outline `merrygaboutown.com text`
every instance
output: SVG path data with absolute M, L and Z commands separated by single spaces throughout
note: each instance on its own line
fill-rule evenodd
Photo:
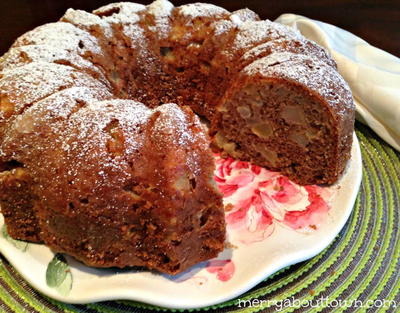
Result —
M 310 300 L 302 299 L 302 300 L 293 298 L 295 297 L 291 297 L 286 299 L 280 300 L 266 300 L 254 299 L 246 300 L 238 299 L 237 305 L 239 308 L 254 307 L 274 307 L 278 311 L 282 310 L 286 308 L 316 308 L 320 307 L 335 308 L 368 308 L 372 307 L 379 308 L 397 308 L 398 304 L 393 300 L 380 299 L 372 300 L 357 300 L 335 299 L 331 300 L 327 297 L 322 297 Z

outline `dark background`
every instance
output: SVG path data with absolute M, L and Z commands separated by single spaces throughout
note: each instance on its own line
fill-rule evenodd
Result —
M 252 9 L 262 17 L 273 20 L 283 13 L 294 13 L 299 14 L 333 24 L 352 32 L 370 43 L 395 55 L 400 57 L 400 0 L 364 0 L 360 1 L 348 0 L 331 1 L 323 0 L 249 0 L 233 1 L 225 0 L 213 1 L 202 0 L 206 2 L 210 2 L 223 7 L 231 11 L 245 7 Z M 117 2 L 118 0 L 18 0 L 11 1 L 0 0 L 0 55 L 7 51 L 9 47 L 18 36 L 31 29 L 44 23 L 58 20 L 69 7 L 91 11 L 98 7 L 111 2 Z M 176 6 L 185 3 L 196 2 L 192 1 L 172 1 Z M 139 1 L 135 1 L 146 4 L 152 1 Z

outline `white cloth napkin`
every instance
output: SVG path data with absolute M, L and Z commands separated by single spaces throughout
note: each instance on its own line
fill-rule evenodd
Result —
M 400 152 L 400 59 L 382 50 L 370 45 L 365 41 L 349 32 L 335 26 L 294 14 L 284 14 L 277 18 L 276 22 L 296 28 L 306 37 L 327 48 L 337 63 L 339 71 L 351 87 L 356 106 L 356 118 L 371 127 L 378 135 Z M 395 40 L 400 40 L 400 38 L 391 38 Z

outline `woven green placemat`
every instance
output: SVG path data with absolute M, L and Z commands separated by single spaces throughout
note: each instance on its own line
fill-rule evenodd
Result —
M 381 140 L 367 127 L 357 123 L 357 135 L 360 142 L 363 159 L 363 182 L 352 215 L 344 228 L 332 244 L 316 257 L 285 269 L 264 281 L 238 298 L 203 310 L 222 312 L 240 311 L 249 312 L 354 312 L 400 312 L 400 239 L 399 226 L 400 180 L 400 154 Z M 164 311 L 169 310 L 131 301 L 111 301 L 82 305 L 74 305 L 61 303 L 43 296 L 31 288 L 9 264 L 0 254 L 0 312 L 63 312 L 110 313 Z

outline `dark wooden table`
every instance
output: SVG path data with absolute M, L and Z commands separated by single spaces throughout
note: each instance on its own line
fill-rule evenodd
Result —
M 400 57 L 400 0 L 341 0 L 337 1 L 329 0 L 258 0 L 238 1 L 221 0 L 217 1 L 208 1 L 232 11 L 240 8 L 247 7 L 257 12 L 263 18 L 274 19 L 283 13 L 294 13 L 334 24 L 358 35 L 370 43 L 395 55 Z M 4 53 L 17 37 L 27 31 L 42 24 L 58 20 L 63 14 L 67 8 L 72 7 L 77 9 L 92 10 L 100 6 L 113 1 L 108 0 L 0 0 L 0 55 Z M 185 3 L 193 2 L 195 1 L 173 1 L 176 6 Z M 137 2 L 147 4 L 151 1 L 137 0 Z

